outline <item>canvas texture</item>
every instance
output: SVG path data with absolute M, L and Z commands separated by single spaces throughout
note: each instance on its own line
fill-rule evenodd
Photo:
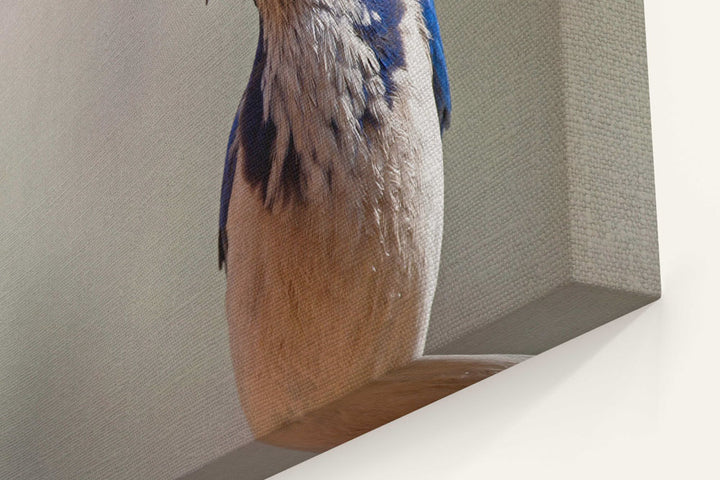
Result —
M 38 6 L 11 0 L 0 7 L 0 237 L 0 478 L 42 479 L 221 478 L 221 473 L 241 468 L 259 479 L 308 457 L 255 444 L 238 400 L 225 320 L 225 275 L 217 269 L 217 209 L 227 133 L 249 75 L 257 38 L 257 13 L 252 2 L 185 2 L 171 5 L 100 1 Z M 499 0 L 468 1 L 437 0 L 453 96 L 453 125 L 444 137 L 445 227 L 438 288 L 433 306 L 426 351 L 448 353 L 537 353 L 657 298 L 660 292 L 642 1 Z

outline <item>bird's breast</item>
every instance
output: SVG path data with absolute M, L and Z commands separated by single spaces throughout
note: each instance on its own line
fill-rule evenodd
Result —
M 333 11 L 319 11 L 310 24 L 291 32 L 265 29 L 259 56 L 241 111 L 242 135 L 237 158 L 243 163 L 243 174 L 235 177 L 228 218 L 228 286 L 226 301 L 233 353 L 241 399 L 256 433 L 274 428 L 278 419 L 299 415 L 334 399 L 369 380 L 422 354 L 439 262 L 443 206 L 442 155 L 427 45 L 417 21 L 420 16 L 417 2 L 405 1 L 395 28 L 402 39 L 402 64 L 384 79 L 377 53 L 346 17 L 331 18 Z M 387 81 L 393 82 L 392 101 L 387 97 Z M 298 39 L 276 45 L 286 34 Z

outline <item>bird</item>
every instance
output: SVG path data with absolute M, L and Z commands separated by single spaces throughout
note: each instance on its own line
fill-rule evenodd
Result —
M 279 445 L 310 449 L 328 448 L 371 428 L 368 412 L 357 413 L 355 404 L 323 408 L 349 398 L 366 402 L 363 391 L 383 397 L 382 403 L 393 412 L 379 412 L 375 423 L 398 417 L 411 407 L 390 406 L 398 395 L 385 387 L 393 382 L 405 385 L 417 372 L 396 376 L 410 365 L 419 365 L 424 375 L 437 375 L 437 362 L 422 361 L 431 307 L 437 283 L 443 228 L 443 134 L 450 125 L 452 107 L 447 65 L 434 0 L 255 0 L 259 21 L 258 43 L 250 76 L 230 130 L 222 183 L 218 241 L 220 269 L 225 269 L 228 330 L 238 392 L 246 418 L 255 436 Z M 466 365 L 454 366 L 467 378 Z M 347 407 L 352 415 L 339 414 Z

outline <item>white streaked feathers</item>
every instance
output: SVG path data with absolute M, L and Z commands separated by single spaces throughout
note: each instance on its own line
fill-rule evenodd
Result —
M 262 80 L 265 119 L 271 119 L 278 128 L 266 198 L 266 206 L 283 204 L 277 201 L 282 194 L 281 175 L 283 164 L 291 139 L 300 158 L 305 198 L 310 205 L 319 206 L 328 202 L 338 193 L 351 201 L 343 215 L 356 226 L 366 223 L 362 218 L 369 214 L 389 253 L 396 255 L 406 250 L 400 245 L 407 229 L 400 224 L 411 223 L 415 212 L 412 199 L 417 180 L 414 171 L 417 153 L 406 132 L 406 111 L 392 111 L 385 99 L 385 90 L 376 53 L 356 35 L 353 23 L 368 24 L 377 13 L 369 11 L 361 2 L 346 0 L 318 0 L 311 2 L 300 0 L 290 15 L 279 19 L 272 17 L 266 19 L 264 24 L 266 67 Z M 380 130 L 364 131 L 361 120 L 366 110 L 380 123 Z

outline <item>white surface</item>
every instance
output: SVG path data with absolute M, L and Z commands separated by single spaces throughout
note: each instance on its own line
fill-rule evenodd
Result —
M 584 478 L 720 479 L 717 432 L 720 428 L 720 377 L 716 352 L 720 328 L 718 297 L 720 262 L 720 161 L 717 144 L 720 104 L 717 47 L 720 43 L 717 27 L 720 8 L 706 1 L 647 0 L 646 9 L 661 256 L 664 297 L 660 301 L 546 353 L 523 364 L 277 476 L 278 480 L 327 479 L 368 479 Z

